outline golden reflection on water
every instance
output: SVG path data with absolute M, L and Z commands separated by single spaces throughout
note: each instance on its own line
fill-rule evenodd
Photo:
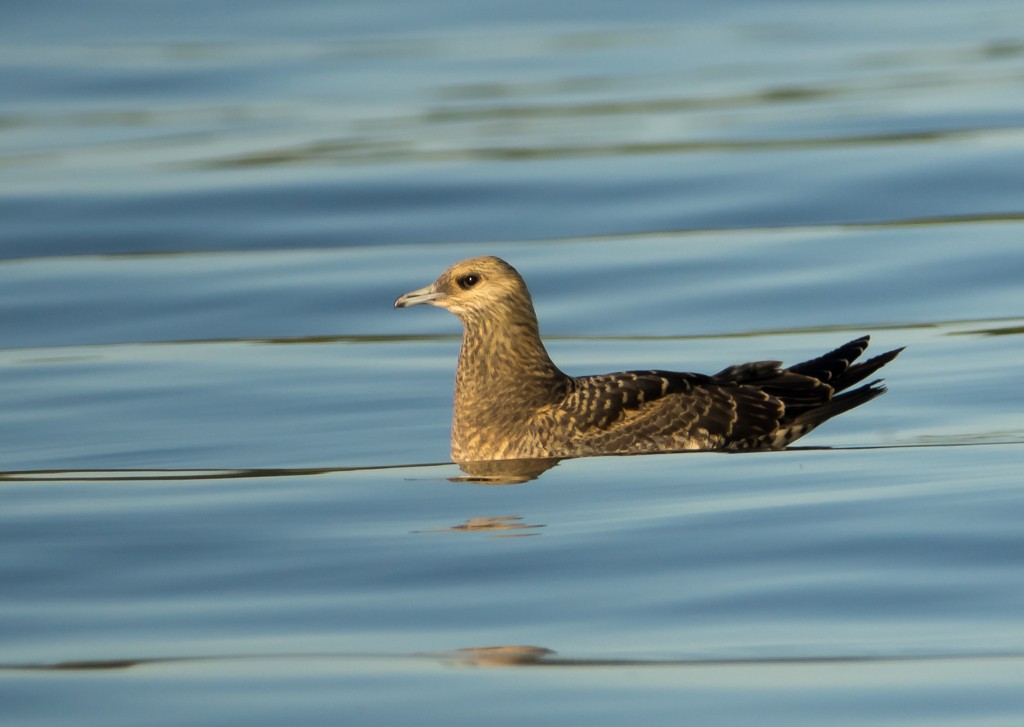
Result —
M 450 654 L 457 664 L 464 666 L 483 667 L 496 667 L 519 666 L 536 664 L 546 657 L 557 652 L 547 648 L 528 645 L 505 645 L 501 646 L 476 647 L 460 649 Z
M 416 532 L 439 533 L 464 533 L 469 532 L 482 533 L 493 533 L 495 537 L 523 537 L 540 534 L 535 532 L 520 532 L 547 527 L 542 524 L 530 524 L 523 522 L 523 518 L 519 516 L 498 516 L 494 517 L 480 517 L 467 519 L 464 523 L 441 529 Z

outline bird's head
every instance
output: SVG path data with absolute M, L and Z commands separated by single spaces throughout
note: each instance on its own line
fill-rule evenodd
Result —
M 532 317 L 532 302 L 523 279 L 511 265 L 497 257 L 474 257 L 455 263 L 446 270 L 430 285 L 402 295 L 394 303 L 394 308 L 404 308 L 422 304 L 427 304 L 446 309 L 466 322 L 478 319 L 487 319 L 499 317 L 520 309 L 526 309 Z

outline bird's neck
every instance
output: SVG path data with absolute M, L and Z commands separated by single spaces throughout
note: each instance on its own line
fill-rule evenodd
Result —
M 546 407 L 562 399 L 571 387 L 571 380 L 554 365 L 544 347 L 531 309 L 528 314 L 522 312 L 513 316 L 498 316 L 485 321 L 464 321 L 464 334 L 456 376 L 452 437 L 452 457 L 458 461 L 514 457 L 520 440 L 533 430 L 536 415 Z
M 541 340 L 535 318 L 531 316 L 522 316 L 479 321 L 466 321 L 456 378 L 456 407 L 466 413 L 470 407 L 483 403 L 513 403 L 522 408 L 533 408 L 542 406 L 565 394 L 561 390 L 567 377 L 552 362 Z

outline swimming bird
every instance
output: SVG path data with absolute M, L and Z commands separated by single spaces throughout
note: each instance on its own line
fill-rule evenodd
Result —
M 400 296 L 394 303 L 395 309 L 427 304 L 448 310 L 461 320 L 464 330 L 456 375 L 450 455 L 457 462 L 663 452 L 668 451 L 782 449 L 829 419 L 885 393 L 880 379 L 848 391 L 893 359 L 904 349 L 896 349 L 859 363 L 854 362 L 869 346 L 866 335 L 814 359 L 785 368 L 780 361 L 761 361 L 731 366 L 713 375 L 657 370 L 640 370 L 576 377 L 563 373 L 550 358 L 542 342 L 531 296 L 521 275 L 509 264 L 498 257 L 474 257 L 453 264 L 430 285 Z

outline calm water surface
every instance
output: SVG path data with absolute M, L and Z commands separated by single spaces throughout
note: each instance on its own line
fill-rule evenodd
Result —
M 1024 322 L 1024 14 L 1018 3 L 986 0 L 968 7 L 917 2 L 632 5 L 626 8 L 462 3 L 135 4 L 117 1 L 9 8 L 0 36 L 0 717 L 16 725 L 538 723 L 854 724 L 1019 725 L 1024 719 L 1024 400 L 1019 387 Z M 644 367 L 710 371 L 747 359 L 801 360 L 867 332 L 878 350 L 909 346 L 885 371 L 891 392 L 780 453 L 697 453 L 567 460 L 518 485 L 477 484 L 448 461 L 448 429 L 459 324 L 440 310 L 392 311 L 395 296 L 429 282 L 450 262 L 475 254 L 503 255 L 528 278 L 552 357 L 571 374 Z

